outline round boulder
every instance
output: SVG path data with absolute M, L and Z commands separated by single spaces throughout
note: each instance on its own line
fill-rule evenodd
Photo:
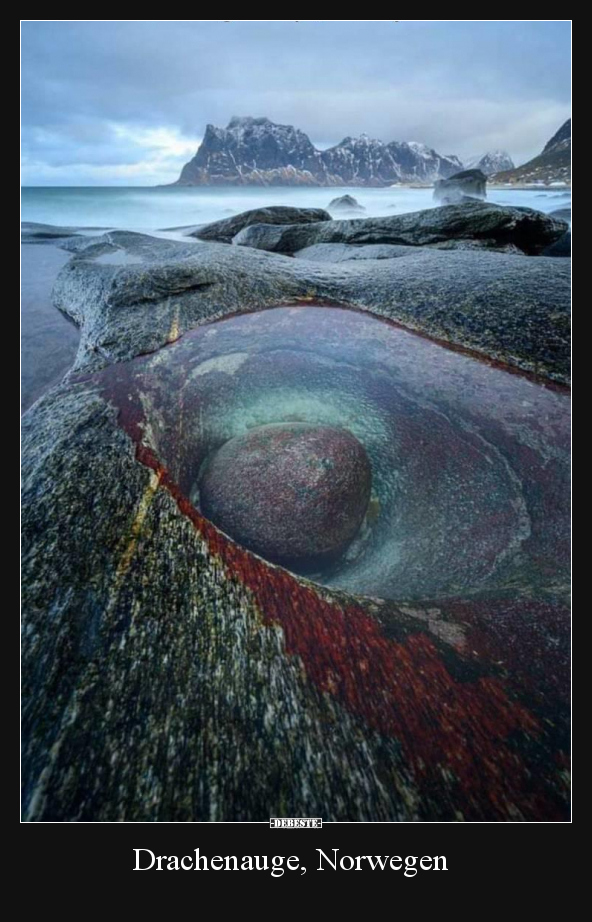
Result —
M 301 570 L 307 570 L 337 558 L 346 548 L 360 528 L 369 503 L 371 488 L 371 466 L 364 447 L 350 432 L 341 429 L 297 423 L 283 423 L 263 426 L 228 441 L 210 458 L 199 485 L 201 511 L 237 542 L 268 560 Z

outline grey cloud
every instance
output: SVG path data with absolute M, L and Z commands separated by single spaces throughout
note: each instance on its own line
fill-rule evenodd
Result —
M 524 160 L 536 152 L 570 112 L 570 21 L 401 21 L 315 21 L 295 23 L 287 21 L 29 21 L 23 23 L 23 144 L 26 161 L 56 167 L 70 164 L 126 165 L 139 155 L 137 144 L 113 133 L 113 124 L 140 130 L 165 127 L 197 142 L 207 122 L 226 124 L 232 114 L 262 115 L 303 128 L 316 143 L 333 144 L 348 134 L 366 133 L 383 139 L 422 140 L 442 152 L 464 156 L 493 147 L 507 147 L 516 159 Z

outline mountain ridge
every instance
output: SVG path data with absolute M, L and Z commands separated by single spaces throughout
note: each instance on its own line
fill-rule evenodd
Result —
M 431 182 L 452 175 L 464 166 L 455 155 L 443 156 L 426 145 L 416 142 L 386 142 L 363 135 L 357 138 L 347 136 L 339 143 L 325 150 L 318 150 L 304 132 L 290 125 L 280 125 L 263 116 L 258 118 L 233 116 L 225 129 L 208 124 L 202 142 L 195 155 L 182 169 L 180 177 L 173 185 L 296 185 L 339 186 L 347 185 L 386 186 L 398 182 Z
M 571 182 L 571 118 L 566 121 L 546 144 L 540 154 L 524 164 L 512 170 L 505 170 L 494 174 L 489 178 L 495 182 L 508 183 L 530 183 Z

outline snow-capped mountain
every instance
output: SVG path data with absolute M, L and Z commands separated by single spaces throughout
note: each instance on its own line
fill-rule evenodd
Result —
M 238 184 L 244 183 L 269 184 L 270 179 L 292 178 L 294 182 L 314 182 L 313 178 L 319 170 L 320 156 L 306 135 L 294 127 L 275 124 L 266 118 L 245 118 L 233 117 L 225 129 L 208 124 L 202 142 L 194 158 L 186 164 L 177 183 L 181 185 Z
M 466 169 L 479 169 L 487 176 L 505 170 L 511 170 L 516 167 L 511 157 L 506 151 L 500 150 L 494 150 L 488 152 L 483 155 L 470 158 L 465 164 Z
M 291 126 L 275 124 L 266 118 L 233 117 L 225 129 L 208 125 L 202 142 L 195 156 L 183 169 L 177 185 L 257 184 L 266 185 L 358 185 L 381 186 L 399 182 L 429 182 L 448 177 L 463 167 L 455 156 L 442 156 L 426 145 L 415 142 L 383 142 L 363 135 L 358 138 L 347 137 L 334 147 L 322 151 L 315 148 L 307 135 Z

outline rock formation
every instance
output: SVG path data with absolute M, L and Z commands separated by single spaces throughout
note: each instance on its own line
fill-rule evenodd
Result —
M 188 235 L 202 239 L 230 243 L 235 236 L 244 228 L 257 223 L 278 225 L 287 224 L 305 224 L 331 220 L 331 216 L 328 212 L 321 209 L 292 207 L 288 206 L 269 206 L 269 207 L 253 209 L 222 220 L 199 226 Z
M 361 212 L 366 210 L 353 196 L 346 194 L 332 200 L 327 207 L 332 211 L 353 212 L 357 211 Z
M 408 246 L 402 257 L 319 263 L 220 243 L 183 243 L 122 232 L 64 242 L 74 250 L 55 287 L 55 303 L 81 327 L 76 365 L 63 383 L 40 399 L 23 417 L 23 816 L 28 821 L 156 822 L 265 821 L 270 815 L 321 816 L 328 821 L 568 821 L 566 765 L 569 754 L 569 461 L 568 398 L 558 385 L 569 376 L 569 261 Z M 232 438 L 269 422 L 345 429 L 363 445 L 372 465 L 372 493 L 367 514 L 339 572 L 305 579 L 251 553 L 206 519 L 192 490 L 204 462 Z M 535 388 L 524 372 L 550 385 Z M 521 211 L 511 218 L 519 236 Z
M 254 224 L 242 230 L 233 240 L 234 245 L 253 247 L 273 252 L 292 254 L 310 246 L 323 243 L 370 244 L 384 244 L 414 246 L 439 246 L 463 248 L 482 248 L 503 249 L 509 246 L 530 255 L 535 255 L 558 239 L 568 228 L 566 222 L 527 208 L 511 208 L 471 201 L 460 205 L 449 205 L 419 212 L 393 216 L 324 222 L 306 225 L 273 226 L 262 224 Z
M 475 199 L 486 199 L 487 176 L 479 169 L 472 169 L 459 172 L 447 179 L 437 181 L 434 186 L 434 199 L 441 204 L 457 204 Z
M 304 571 L 314 569 L 342 554 L 359 530 L 367 510 L 371 486 L 371 468 L 364 447 L 347 430 L 296 423 L 284 423 L 256 427 L 229 440 L 211 457 L 198 485 L 200 508 L 207 517 L 242 545 L 270 560 Z

